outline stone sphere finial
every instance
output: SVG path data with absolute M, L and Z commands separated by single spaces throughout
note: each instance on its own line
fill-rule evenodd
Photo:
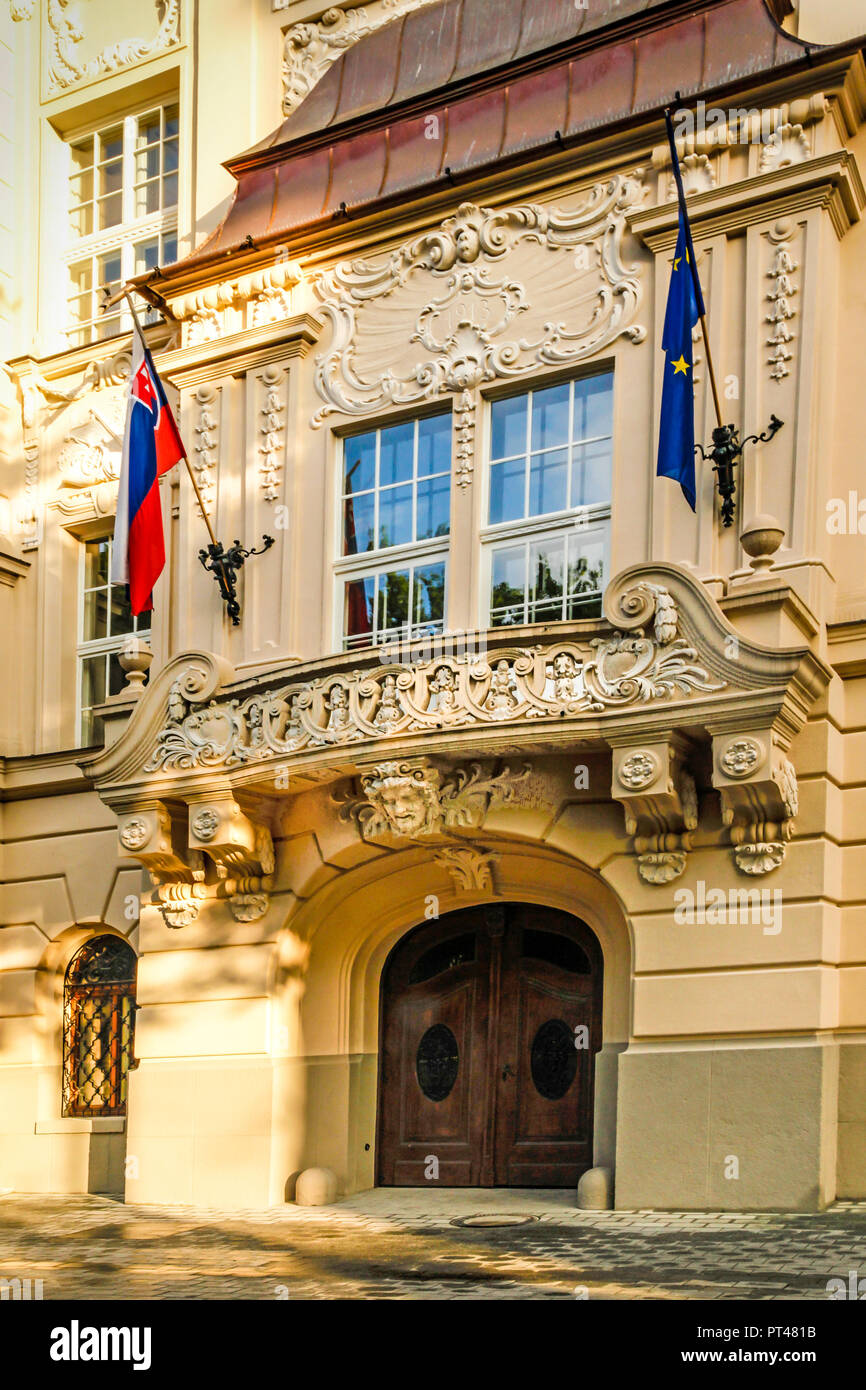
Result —
M 754 517 L 745 525 L 740 537 L 741 544 L 746 553 L 751 557 L 749 562 L 752 569 L 756 572 L 770 569 L 773 564 L 773 557 L 781 545 L 785 535 L 785 529 L 776 518 L 768 514 L 761 514 Z
M 126 674 L 127 685 L 132 692 L 140 693 L 143 689 L 147 674 L 153 660 L 153 654 L 145 641 L 137 636 L 130 636 L 125 642 L 118 656 L 119 665 Z

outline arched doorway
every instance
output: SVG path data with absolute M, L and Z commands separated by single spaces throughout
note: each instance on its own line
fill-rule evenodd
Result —
M 477 907 L 453 912 L 413 930 L 391 951 L 382 976 L 377 1178 L 380 1185 L 572 1187 L 593 1161 L 593 1082 L 595 1053 L 601 1048 L 602 957 L 598 941 L 586 924 L 562 911 L 521 903 Z

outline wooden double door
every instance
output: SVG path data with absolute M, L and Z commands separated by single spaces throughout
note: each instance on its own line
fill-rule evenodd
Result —
M 596 937 L 584 923 L 564 913 L 522 904 L 456 911 L 414 930 L 392 951 L 383 974 L 378 1129 L 378 1182 L 383 1185 L 571 1187 L 592 1163 L 594 1057 L 601 1045 L 602 957 Z

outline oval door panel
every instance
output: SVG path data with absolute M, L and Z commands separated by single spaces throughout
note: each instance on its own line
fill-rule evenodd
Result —
M 559 1100 L 567 1093 L 575 1077 L 578 1063 L 574 1033 L 565 1022 L 559 1019 L 550 1019 L 540 1026 L 531 1045 L 530 1066 L 533 1083 L 541 1096 L 549 1100 Z
M 458 1076 L 459 1058 L 457 1041 L 450 1028 L 443 1024 L 435 1024 L 426 1031 L 419 1042 L 416 1058 L 416 1070 L 419 1084 L 425 1096 L 436 1103 L 448 1098 Z

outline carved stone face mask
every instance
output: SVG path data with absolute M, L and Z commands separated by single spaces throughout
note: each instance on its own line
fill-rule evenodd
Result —
M 379 792 L 377 797 L 381 811 L 388 822 L 399 834 L 408 835 L 415 833 L 423 827 L 427 818 L 427 801 L 420 788 L 407 782 L 383 786 Z

